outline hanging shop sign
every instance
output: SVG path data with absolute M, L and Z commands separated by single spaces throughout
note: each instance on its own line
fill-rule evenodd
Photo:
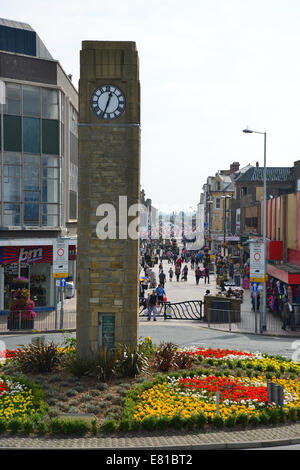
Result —
M 19 263 L 23 264 L 36 263 L 34 262 L 43 263 L 52 262 L 52 246 L 29 246 L 25 247 L 2 247 L 0 253 L 0 264 L 15 264 Z

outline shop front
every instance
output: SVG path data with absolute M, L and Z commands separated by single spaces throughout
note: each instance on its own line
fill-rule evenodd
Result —
M 53 245 L 38 245 L 36 246 L 6 246 L 0 247 L 0 312 L 5 313 L 9 310 L 10 303 L 12 299 L 13 292 L 20 287 L 26 287 L 30 292 L 30 298 L 34 301 L 36 310 L 56 310 L 56 284 L 53 275 L 52 261 L 53 261 Z M 69 278 L 75 281 L 76 275 L 76 246 L 69 246 Z

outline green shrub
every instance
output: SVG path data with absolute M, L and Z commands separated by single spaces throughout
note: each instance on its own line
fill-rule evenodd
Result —
M 48 344 L 43 343 L 33 344 L 29 344 L 28 346 L 17 349 L 14 358 L 14 360 L 23 372 L 37 372 L 41 373 L 50 372 L 60 363 L 62 354 L 58 347 L 52 342 Z
M 98 352 L 95 359 L 96 361 L 96 367 L 98 374 L 99 380 L 107 381 L 117 374 L 117 370 L 118 362 L 120 358 L 120 350 L 116 349 L 112 349 L 102 346 Z
M 117 429 L 117 425 L 115 419 L 105 419 L 102 424 L 101 429 L 104 432 L 111 433 L 116 431 Z
M 180 429 L 186 424 L 185 420 L 182 416 L 181 414 L 174 414 L 170 419 L 170 424 L 171 426 L 177 428 L 175 429 Z
M 91 422 L 91 431 L 93 435 L 96 435 L 98 431 L 97 423 L 95 419 L 94 418 Z
M 123 377 L 135 377 L 146 371 L 148 368 L 148 358 L 143 349 L 139 345 L 135 347 L 128 345 L 123 345 L 120 350 L 118 359 L 116 365 L 116 371 Z
M 224 421 L 223 417 L 217 414 L 213 417 L 212 422 L 213 426 L 217 427 L 215 428 L 220 428 L 224 427 L 225 422 Z
M 131 420 L 128 418 L 123 417 L 120 421 L 119 424 L 119 430 L 124 432 L 132 430 L 131 429 Z
M 13 433 L 14 434 L 18 432 L 22 429 L 22 419 L 18 418 L 11 418 L 8 422 L 8 424 L 7 429 Z
M 95 363 L 92 357 L 81 357 L 75 354 L 71 354 L 64 357 L 64 365 L 67 370 L 75 377 L 78 378 L 88 375 L 94 371 L 95 371 Z
M 85 434 L 88 430 L 88 424 L 82 420 L 78 419 L 70 420 L 58 418 L 52 418 L 49 424 L 49 430 L 52 435 L 74 435 L 81 436 Z
M 260 422 L 260 421 L 259 417 L 255 415 L 251 415 L 249 418 L 249 424 L 251 424 L 253 426 L 258 426 Z
M 231 427 L 235 426 L 236 422 L 236 416 L 235 414 L 231 414 L 231 416 L 230 414 L 226 420 L 225 419 L 225 424 L 227 427 Z
M 147 430 L 149 431 L 153 431 L 156 429 L 157 425 L 157 418 L 154 416 L 148 416 L 144 418 L 142 422 L 142 427 Z
M 240 424 L 242 427 L 246 427 L 249 423 L 249 417 L 246 413 L 242 413 L 238 415 L 236 419 L 236 424 Z
M 265 411 L 264 411 L 259 414 L 259 419 L 261 424 L 266 425 L 269 423 L 270 419 L 270 415 Z
M 22 429 L 25 434 L 28 435 L 32 433 L 33 433 L 34 429 L 35 429 L 35 425 L 32 419 L 28 418 L 24 418 L 22 422 Z
M 8 425 L 7 420 L 3 419 L 0 419 L 0 433 L 2 433 L 6 431 L 8 427 Z
M 162 416 L 157 419 L 157 421 L 156 425 L 157 429 L 162 430 L 167 429 L 170 424 L 170 420 L 168 416 Z
M 289 408 L 288 413 L 288 419 L 291 421 L 296 422 L 298 418 L 298 415 L 297 408 Z
M 198 427 L 202 428 L 207 424 L 208 420 L 205 414 L 201 412 L 196 415 L 196 423 Z

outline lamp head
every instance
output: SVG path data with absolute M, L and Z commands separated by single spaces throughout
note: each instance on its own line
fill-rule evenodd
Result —
M 243 133 L 253 133 L 253 131 L 247 128 L 243 130 Z

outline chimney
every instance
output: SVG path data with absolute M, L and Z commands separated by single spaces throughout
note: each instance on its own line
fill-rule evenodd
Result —
M 233 162 L 230 166 L 230 174 L 231 174 L 239 170 L 240 165 L 239 162 Z

